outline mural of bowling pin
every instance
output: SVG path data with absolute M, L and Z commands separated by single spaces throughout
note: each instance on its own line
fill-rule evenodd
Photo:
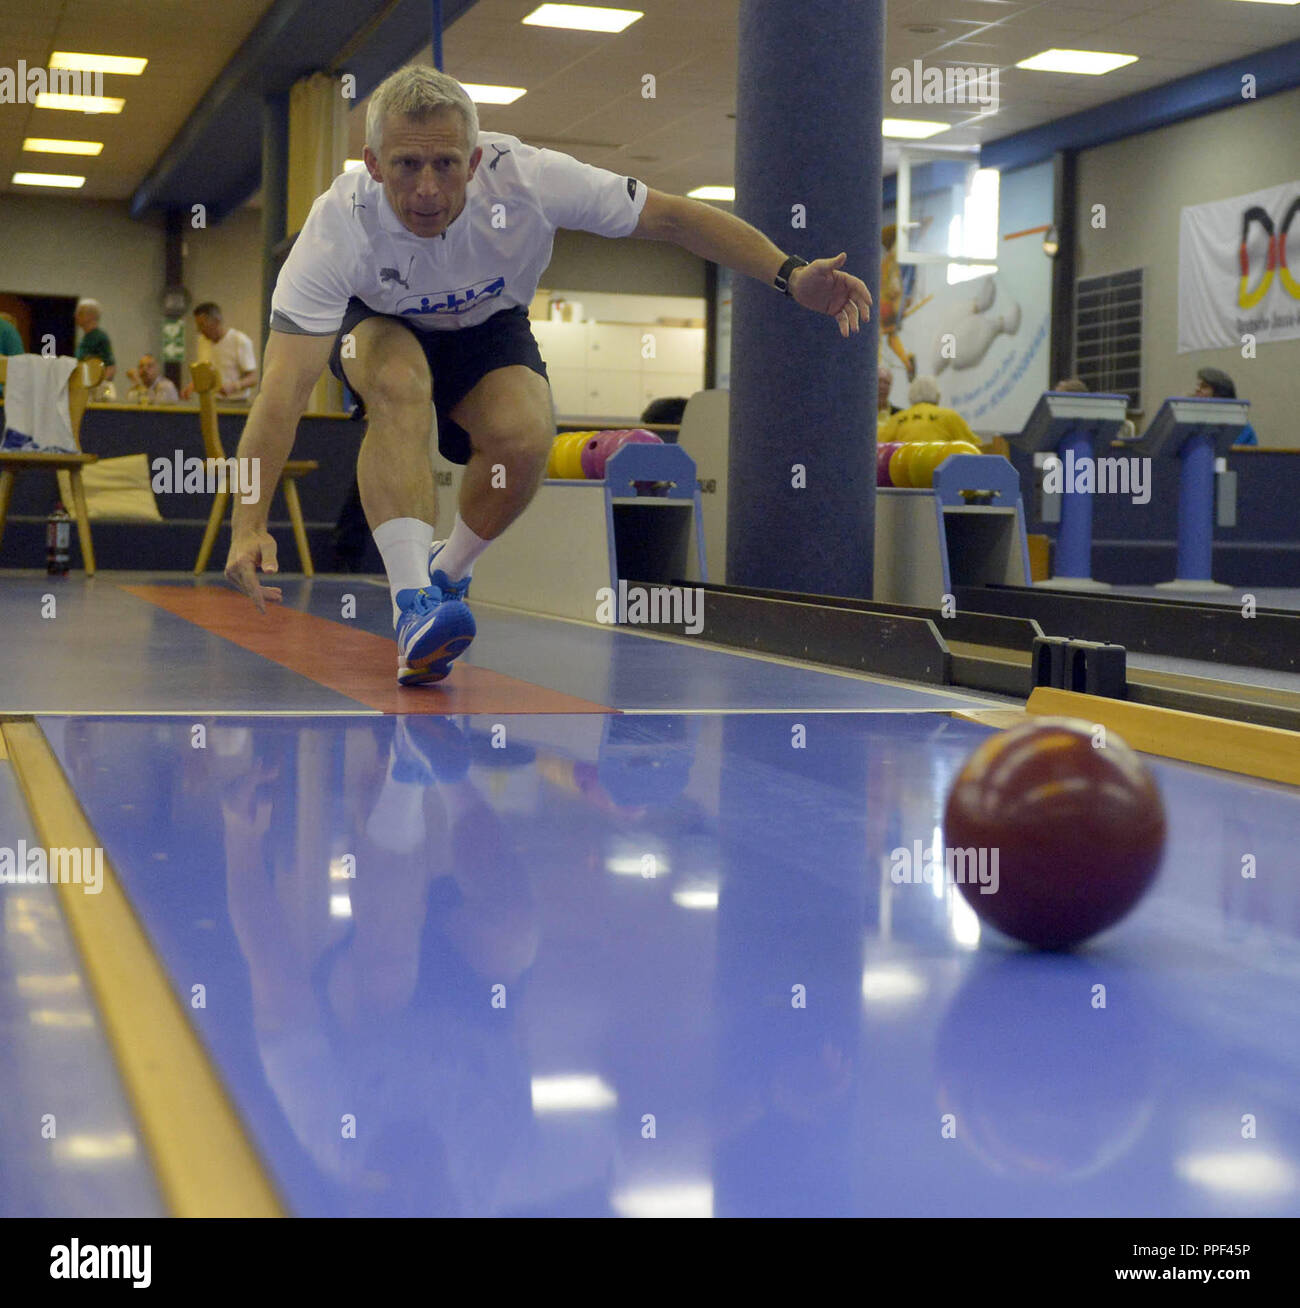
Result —
M 1019 331 L 1022 311 L 1018 302 L 1010 301 L 999 315 L 989 314 L 997 294 L 995 279 L 990 275 L 976 281 L 974 299 L 952 307 L 945 325 L 936 332 L 932 347 L 932 374 L 938 376 L 950 365 L 957 371 L 972 368 L 980 363 L 995 339 L 1001 334 L 1014 335 Z M 948 336 L 953 338 L 952 349 L 945 350 Z

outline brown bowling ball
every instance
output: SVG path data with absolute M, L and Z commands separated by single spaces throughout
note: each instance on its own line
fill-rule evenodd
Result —
M 945 811 L 945 845 L 951 850 L 985 850 L 988 869 L 997 868 L 996 890 L 986 894 L 973 878 L 958 882 L 962 893 L 982 920 L 1007 935 L 1038 948 L 1061 949 L 1076 945 L 1124 918 L 1153 882 L 1162 858 L 1166 829 L 1164 807 L 1155 780 L 1138 755 L 1113 733 L 1106 732 L 1103 745 L 1094 744 L 1093 724 L 1065 718 L 1031 718 L 1021 725 L 988 738 L 974 751 L 954 782 Z

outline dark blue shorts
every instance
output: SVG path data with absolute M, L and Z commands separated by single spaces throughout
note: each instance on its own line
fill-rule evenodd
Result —
M 520 305 L 501 310 L 480 324 L 458 329 L 422 331 L 404 319 L 378 313 L 354 296 L 349 303 L 329 360 L 330 371 L 349 388 L 340 357 L 342 337 L 367 318 L 387 316 L 410 331 L 421 344 L 430 369 L 440 452 L 450 463 L 467 464 L 472 450 L 469 434 L 450 417 L 450 413 L 487 372 L 507 366 L 524 365 L 546 379 L 548 375 L 536 341 L 531 332 L 527 309 Z M 365 397 L 356 395 L 363 407 Z

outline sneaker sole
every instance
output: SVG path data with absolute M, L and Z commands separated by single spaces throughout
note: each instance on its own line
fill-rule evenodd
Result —
M 452 661 L 461 655 L 472 642 L 473 636 L 461 636 L 448 641 L 436 651 L 413 662 L 399 662 L 398 681 L 401 685 L 426 684 L 441 681 L 449 675 Z

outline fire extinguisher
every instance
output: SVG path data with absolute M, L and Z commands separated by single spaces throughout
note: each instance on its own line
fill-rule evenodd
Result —
M 52 576 L 67 576 L 69 569 L 70 541 L 72 520 L 60 501 L 47 518 L 46 534 L 47 554 L 47 573 Z

